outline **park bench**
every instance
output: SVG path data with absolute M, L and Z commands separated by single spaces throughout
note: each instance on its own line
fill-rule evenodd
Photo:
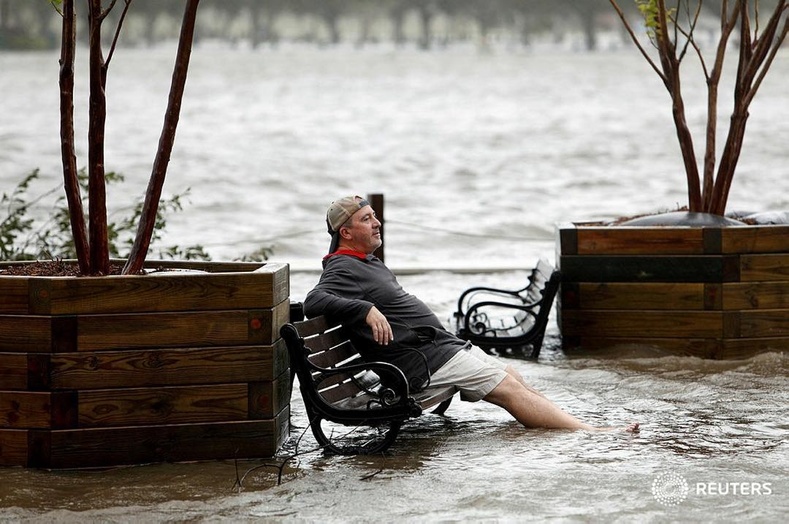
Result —
M 488 353 L 501 355 L 536 359 L 541 349 L 551 308 L 560 284 L 560 273 L 546 260 L 540 260 L 529 276 L 527 285 L 521 289 L 510 290 L 479 286 L 469 288 L 462 293 L 458 300 L 457 310 L 454 314 L 456 335 L 471 342 Z
M 290 357 L 292 377 L 297 377 L 301 394 L 311 429 L 319 445 L 328 453 L 341 454 L 370 454 L 385 451 L 395 440 L 403 423 L 409 419 L 420 416 L 424 410 L 435 406 L 434 413 L 443 414 L 449 405 L 457 389 L 453 387 L 429 387 L 417 392 L 411 388 L 401 370 L 388 362 L 365 362 L 349 339 L 342 325 L 330 323 L 324 315 L 307 320 L 293 321 L 281 327 L 281 334 L 287 345 Z

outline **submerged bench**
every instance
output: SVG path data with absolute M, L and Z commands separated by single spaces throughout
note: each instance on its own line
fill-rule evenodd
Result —
M 560 273 L 546 260 L 540 260 L 529 276 L 527 285 L 521 289 L 510 290 L 479 286 L 469 288 L 462 293 L 458 300 L 457 310 L 454 314 L 456 335 L 473 343 L 488 353 L 537 359 L 541 349 L 551 308 L 560 284 Z
M 412 390 L 401 370 L 392 364 L 381 362 L 365 362 L 348 337 L 342 325 L 333 325 L 323 316 L 289 323 L 281 327 L 281 334 L 287 345 L 291 362 L 292 376 L 298 377 L 300 389 L 310 426 L 317 442 L 327 453 L 342 454 L 369 454 L 385 451 L 395 440 L 403 423 L 408 419 L 420 416 L 424 410 L 436 406 L 434 413 L 443 414 L 457 391 L 456 387 L 430 387 L 418 392 Z

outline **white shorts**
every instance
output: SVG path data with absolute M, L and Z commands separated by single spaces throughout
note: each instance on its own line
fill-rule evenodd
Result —
M 459 388 L 461 395 L 461 400 L 473 402 L 480 400 L 486 396 L 508 375 L 505 369 L 508 365 L 497 358 L 487 354 L 475 345 L 468 350 L 462 350 L 455 355 L 430 377 L 430 386 L 442 386 L 453 385 Z

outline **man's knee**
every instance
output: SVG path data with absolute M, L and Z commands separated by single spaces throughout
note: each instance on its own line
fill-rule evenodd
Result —
M 520 372 L 513 367 L 513 366 L 508 364 L 505 369 L 505 370 L 508 374 L 508 375 L 512 377 L 522 384 L 526 385 L 525 379 L 523 377 Z
M 505 405 L 513 401 L 518 396 L 518 390 L 522 389 L 522 386 L 518 380 L 510 374 L 508 373 L 500 383 L 487 395 L 482 399 L 484 400 L 499 405 Z

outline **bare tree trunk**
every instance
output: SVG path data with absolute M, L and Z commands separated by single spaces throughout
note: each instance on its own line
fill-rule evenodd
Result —
M 169 98 L 162 131 L 147 191 L 140 222 L 129 258 L 123 270 L 124 275 L 138 273 L 143 267 L 155 225 L 158 207 L 173 146 L 187 77 L 189 63 L 194 36 L 196 17 L 199 0 L 188 0 L 185 8 L 178 48 L 172 79 Z
M 729 130 L 713 188 L 709 212 L 724 215 L 732 182 L 743 145 L 750 105 L 757 92 L 779 49 L 785 40 L 789 31 L 789 22 L 784 14 L 789 8 L 786 0 L 780 0 L 760 36 L 757 29 L 751 34 L 749 3 L 744 1 L 738 4 L 740 24 L 739 60 L 734 91 L 734 105 Z
M 74 104 L 73 100 L 74 86 L 74 72 L 76 37 L 76 15 L 74 0 L 63 0 L 63 23 L 59 79 L 60 89 L 60 121 L 61 151 L 65 191 L 69 212 L 70 222 L 79 269 L 82 274 L 90 274 L 90 260 L 88 240 L 77 172 L 77 163 L 75 149 L 74 124 Z
M 672 114 L 686 172 L 689 207 L 690 211 L 698 212 L 702 210 L 702 200 L 699 175 L 692 135 L 687 123 L 681 85 L 680 68 L 680 60 L 677 56 L 675 43 L 671 40 L 668 30 L 657 33 L 659 55 L 663 74 L 663 80 L 672 100 Z M 658 0 L 660 16 L 660 27 L 669 28 L 664 0 Z
M 686 120 L 684 104 L 680 88 L 679 72 L 678 68 L 672 73 L 674 85 L 672 93 L 672 114 L 686 172 L 688 195 L 688 207 L 691 212 L 701 212 L 703 207 L 700 185 L 700 181 L 692 135 Z
M 658 0 L 644 5 L 650 39 L 657 47 L 660 64 L 659 68 L 638 40 L 632 28 L 616 0 L 609 0 L 637 48 L 661 78 L 671 96 L 674 121 L 686 171 L 690 210 L 724 215 L 731 185 L 742 149 L 750 106 L 776 55 L 789 33 L 789 24 L 786 14 L 789 9 L 789 0 L 778 0 L 768 22 L 760 33 L 758 2 L 754 5 L 748 0 L 734 0 L 730 11 L 728 2 L 720 3 L 721 36 L 718 43 L 713 70 L 708 73 L 702 51 L 694 38 L 703 0 L 698 1 L 696 13 L 688 12 L 689 28 L 681 28 L 678 19 L 671 15 L 665 0 Z M 692 138 L 685 119 L 685 113 L 679 78 L 681 61 L 688 49 L 696 53 L 702 66 L 707 83 L 707 118 L 703 181 L 703 191 L 701 191 Z M 737 72 L 734 91 L 734 101 L 729 130 L 717 173 L 715 171 L 718 89 L 729 37 L 738 24 L 740 29 Z M 676 44 L 679 34 L 686 38 L 685 48 L 678 55 Z M 750 15 L 755 16 L 756 28 L 752 32 Z M 674 32 L 673 39 L 668 32 L 673 26 Z
M 748 116 L 747 109 L 743 112 L 737 111 L 732 115 L 729 132 L 719 166 L 710 202 L 710 206 L 707 212 L 720 215 L 724 214 L 732 181 L 742 148 Z
M 88 159 L 89 193 L 90 275 L 106 275 L 109 271 L 109 251 L 108 247 L 104 147 L 106 116 L 106 69 L 101 44 L 101 27 L 104 17 L 101 0 L 89 0 L 89 116 Z

